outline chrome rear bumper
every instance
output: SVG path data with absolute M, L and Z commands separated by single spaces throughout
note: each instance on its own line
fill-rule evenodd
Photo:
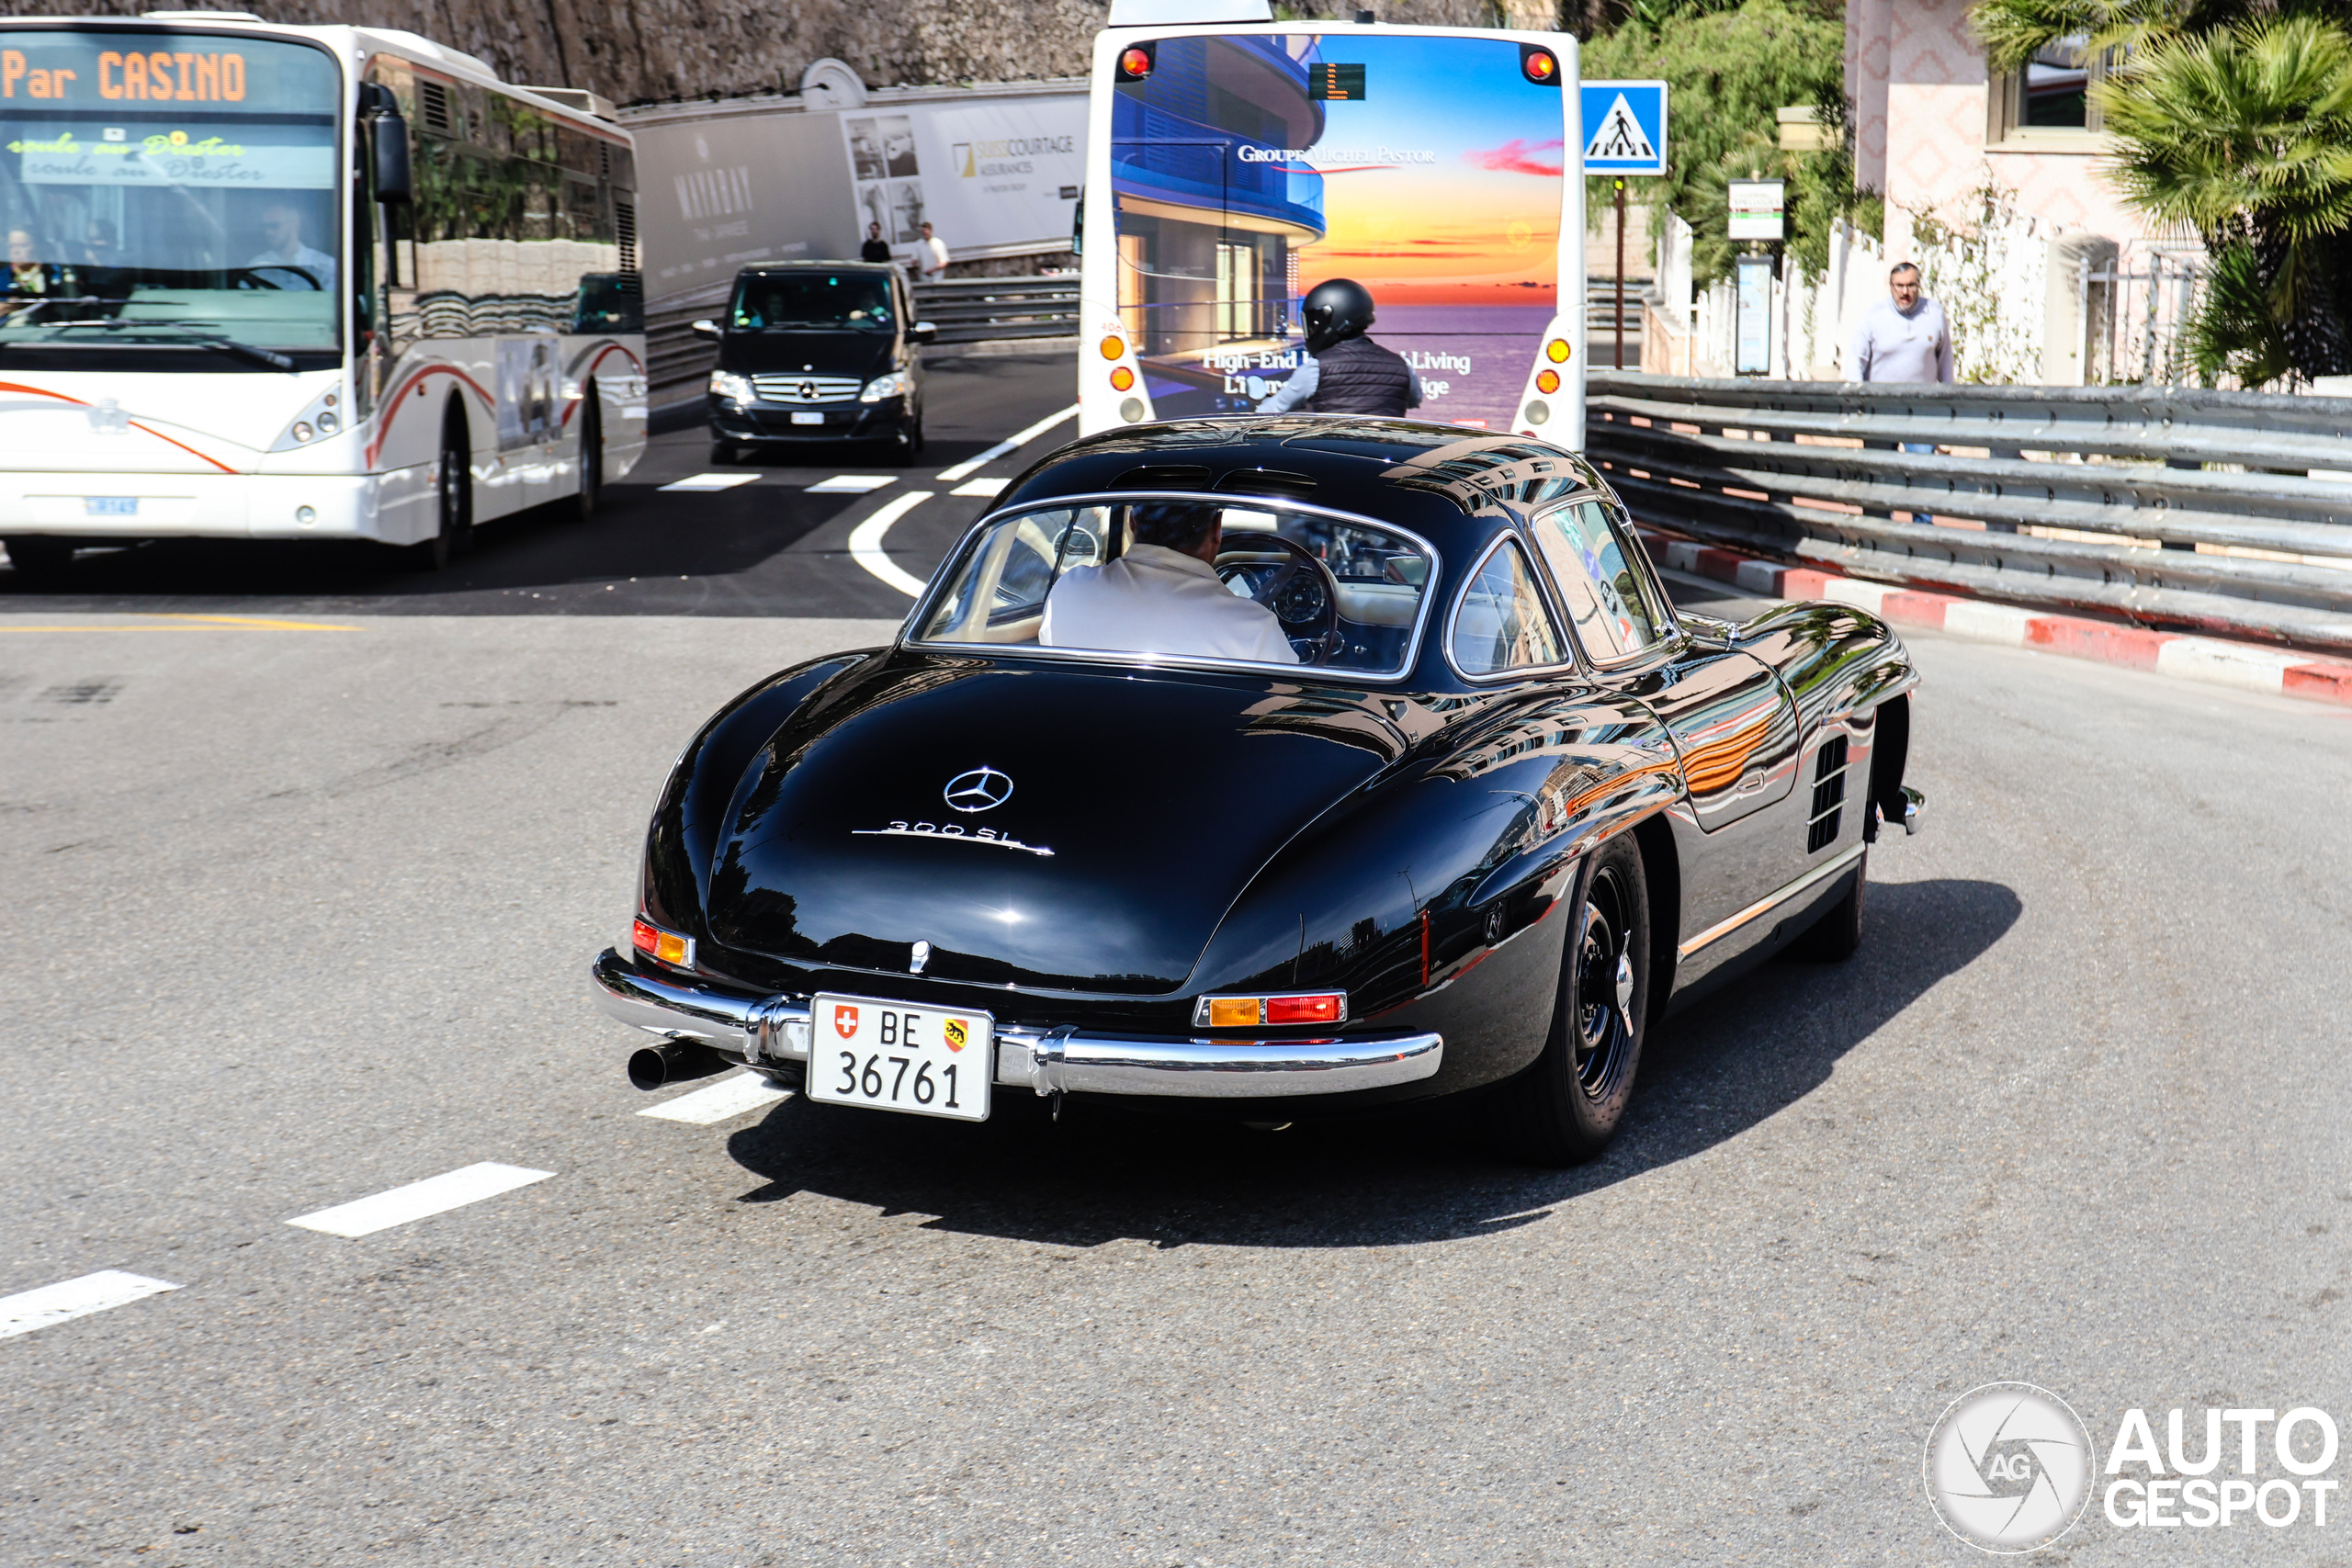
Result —
M 1205 1099 L 1250 1099 L 1335 1094 L 1414 1083 L 1435 1075 L 1442 1061 L 1443 1039 L 1432 1033 L 1323 1040 L 1121 1037 L 1062 1027 L 1044 1030 L 1000 1024 L 995 1081 L 1047 1095 L 1063 1092 Z M 753 1065 L 808 1062 L 810 1022 L 808 999 L 783 995 L 757 997 L 651 973 L 608 949 L 591 966 L 600 1003 L 609 1016 L 662 1037 L 698 1042 Z

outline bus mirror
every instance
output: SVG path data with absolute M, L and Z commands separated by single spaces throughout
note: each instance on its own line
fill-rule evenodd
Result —
M 1084 190 L 1082 185 L 1078 191 L 1074 209 L 1071 249 L 1072 254 L 1082 258 L 1084 216 L 1085 212 Z
M 372 154 L 372 181 L 375 199 L 380 203 L 407 203 L 412 199 L 413 190 L 410 148 L 405 120 L 397 114 L 379 114 L 370 122 Z
M 917 321 L 909 329 L 908 337 L 910 342 L 918 344 L 926 344 L 936 342 L 938 328 L 931 321 Z
M 715 321 L 705 319 L 691 321 L 689 329 L 695 335 L 715 341 L 719 340 L 722 335 L 721 330 Z

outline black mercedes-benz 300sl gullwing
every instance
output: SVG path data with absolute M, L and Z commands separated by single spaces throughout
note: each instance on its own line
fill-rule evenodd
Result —
M 1913 665 L 1883 622 L 1840 604 L 1790 604 L 1737 626 L 1675 609 L 1609 484 L 1577 455 L 1539 441 L 1403 421 L 1302 415 L 1149 424 L 1075 441 L 1017 479 L 939 569 L 894 643 L 786 669 L 729 701 L 684 750 L 652 815 L 631 940 L 593 965 L 605 1009 L 657 1037 L 630 1064 L 643 1088 L 737 1061 L 818 1100 L 976 1121 L 1007 1092 L 1285 1122 L 1415 1098 L 1478 1091 L 1524 1156 L 1564 1163 L 1599 1153 L 1624 1116 L 1646 1032 L 1670 1000 L 1779 948 L 1841 959 L 1860 942 L 1868 852 L 1884 821 L 1915 826 L 1919 796 L 1904 784 Z M 1249 658 L 1140 653 L 1182 633 Z

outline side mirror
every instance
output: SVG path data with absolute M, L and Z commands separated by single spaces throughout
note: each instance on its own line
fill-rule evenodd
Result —
M 937 340 L 938 328 L 933 322 L 918 321 L 908 331 L 909 342 L 918 344 L 932 344 Z
M 721 329 L 714 321 L 704 319 L 693 321 L 690 325 L 689 331 L 696 336 L 718 342 L 722 336 Z
M 413 199 L 411 152 L 405 119 L 396 113 L 381 113 L 369 120 L 372 158 L 371 173 L 374 198 L 378 203 L 404 204 Z
M 1085 209 L 1084 190 L 1082 185 L 1079 189 L 1074 208 L 1071 243 L 1071 254 L 1083 258 L 1083 233 Z

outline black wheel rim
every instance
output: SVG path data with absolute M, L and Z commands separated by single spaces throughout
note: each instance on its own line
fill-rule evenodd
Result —
M 1633 1051 L 1634 991 L 1629 902 L 1618 873 L 1611 866 L 1595 873 L 1587 893 L 1577 949 L 1574 1052 L 1576 1075 L 1582 1092 L 1593 1102 L 1606 1102 L 1622 1088 Z

